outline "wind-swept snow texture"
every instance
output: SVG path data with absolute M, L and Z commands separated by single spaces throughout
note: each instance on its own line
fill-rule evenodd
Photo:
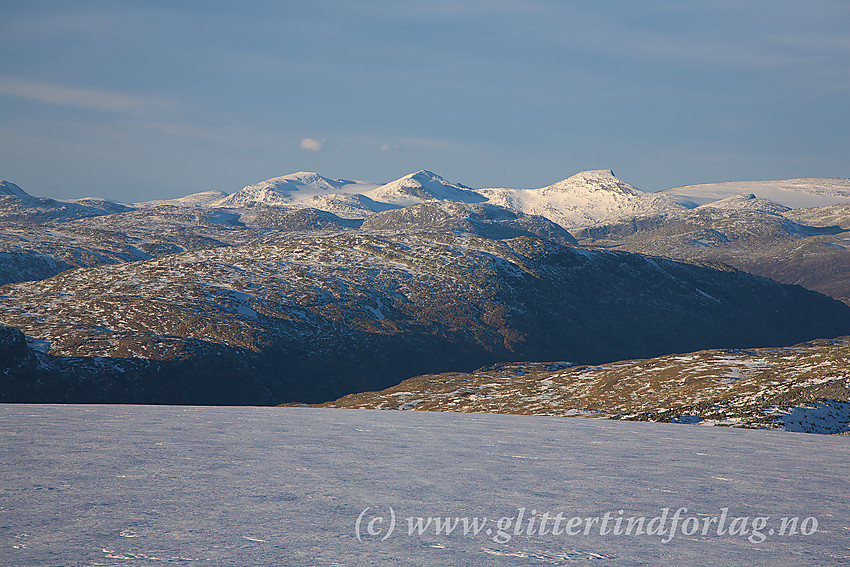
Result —
M 847 462 L 850 458 L 850 439 L 786 433 L 540 417 L 274 408 L 0 405 L 0 565 L 34 567 L 64 565 L 132 566 L 197 565 L 222 567 L 335 565 L 496 566 L 601 565 L 704 566 L 729 565 L 785 566 L 850 564 Z M 717 528 L 687 536 L 680 531 L 666 544 L 667 535 L 601 535 L 598 524 L 586 535 L 555 535 L 537 530 L 541 514 L 596 518 L 604 515 L 655 518 L 666 508 L 700 520 L 726 514 L 725 533 L 733 518 L 747 517 L 746 535 L 717 535 Z M 433 524 L 423 534 L 408 535 L 408 517 L 488 517 L 485 531 L 436 535 Z M 497 538 L 497 519 L 517 517 L 520 509 L 539 518 L 532 528 L 502 530 L 510 538 Z M 777 535 L 782 518 L 798 517 L 797 535 Z M 760 542 L 752 543 L 750 528 L 755 517 L 767 517 Z M 397 519 L 392 534 L 390 508 Z

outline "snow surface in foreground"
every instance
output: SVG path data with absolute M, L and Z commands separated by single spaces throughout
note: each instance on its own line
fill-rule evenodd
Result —
M 786 433 L 530 416 L 288 408 L 0 405 L 0 565 L 289 565 L 837 565 L 850 563 L 849 438 Z M 703 521 L 727 512 L 727 520 L 748 516 L 747 535 L 717 535 L 714 523 L 707 535 L 651 535 L 601 535 L 596 523 L 588 535 L 552 535 L 553 518 L 617 516 L 654 518 L 684 506 L 683 516 Z M 478 535 L 464 534 L 462 524 L 451 535 L 435 534 L 433 522 L 422 534 L 408 535 L 408 517 L 490 518 Z M 817 530 L 809 535 L 769 535 L 783 517 L 817 518 Z M 769 516 L 756 544 L 751 541 L 752 519 Z M 514 522 L 524 507 L 521 531 L 498 521 Z M 538 531 L 543 513 L 549 513 L 548 530 Z M 528 517 L 536 518 L 528 536 Z

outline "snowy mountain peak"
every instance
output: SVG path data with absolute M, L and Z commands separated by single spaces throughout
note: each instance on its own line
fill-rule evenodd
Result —
M 642 191 L 619 179 L 609 170 L 593 170 L 581 172 L 547 187 L 536 189 L 483 189 L 478 192 L 490 198 L 488 202 L 528 214 L 544 216 L 565 228 L 582 227 L 622 218 L 651 215 L 685 208 L 665 196 Z
M 328 178 L 314 172 L 306 172 L 302 171 L 270 179 L 246 186 L 243 190 L 273 190 L 281 192 L 291 192 L 306 188 L 324 191 L 335 191 L 348 184 L 354 183 L 346 180 Z
M 451 184 L 442 177 L 431 171 L 422 169 L 415 173 L 410 174 L 401 178 L 414 181 L 420 183 L 436 182 L 444 184 Z
M 262 183 L 274 182 L 276 185 L 285 184 L 304 185 L 329 190 L 335 190 L 354 182 L 348 180 L 327 178 L 315 172 L 300 171 L 268 180 Z
M 374 184 L 366 184 L 349 180 L 328 178 L 314 172 L 306 172 L 303 171 L 269 179 L 255 184 L 248 185 L 220 202 L 219 205 L 236 207 L 254 204 L 279 205 L 299 203 L 316 195 L 338 192 L 360 192 L 355 189 L 373 188 Z M 352 188 L 356 190 L 346 190 Z
M 379 187 L 366 195 L 376 201 L 405 206 L 435 200 L 448 200 L 469 203 L 484 202 L 486 199 L 477 193 L 462 185 L 449 182 L 442 177 L 428 170 L 420 170 Z
M 639 195 L 644 193 L 627 183 L 617 178 L 611 170 L 591 170 L 578 173 L 568 178 L 542 189 L 545 191 L 566 191 L 576 193 L 583 193 L 604 191 L 630 195 Z
M 616 176 L 612 170 L 604 169 L 598 170 L 590 170 L 582 171 L 572 176 L 570 178 L 592 180 L 606 180 L 617 179 Z
M 31 197 L 28 193 L 14 183 L 8 181 L 0 180 L 0 195 L 12 195 L 22 197 Z
M 404 176 L 386 185 L 395 184 L 406 187 L 425 187 L 431 184 L 446 186 L 455 185 L 452 184 L 442 177 L 428 170 L 421 170 Z

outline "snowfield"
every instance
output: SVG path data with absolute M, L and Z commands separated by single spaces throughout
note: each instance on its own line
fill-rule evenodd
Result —
M 787 433 L 529 416 L 284 408 L 132 406 L 0 405 L 0 565 L 148 566 L 173 565 L 257 566 L 456 565 L 850 565 L 850 512 L 846 464 L 850 458 L 850 439 Z M 615 519 L 646 518 L 645 529 L 624 530 L 625 520 L 615 536 Z M 792 519 L 797 517 L 796 534 L 788 535 Z M 672 537 L 672 515 L 681 516 Z M 565 519 L 553 534 L 557 515 Z M 609 518 L 605 529 L 594 518 Z M 778 534 L 785 517 L 785 535 Z
M 800 178 L 771 181 L 741 181 L 700 184 L 673 188 L 659 192 L 660 195 L 664 195 L 688 207 L 710 203 L 744 193 L 752 193 L 758 198 L 769 200 L 794 209 L 800 208 L 821 207 L 850 202 L 850 180 L 838 178 Z

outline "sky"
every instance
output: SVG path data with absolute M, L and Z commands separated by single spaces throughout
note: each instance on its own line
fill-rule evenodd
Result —
M 88 1 L 0 0 L 0 176 L 36 195 L 63 198 L 91 196 L 130 201 L 174 197 L 211 189 L 233 192 L 247 184 L 297 171 L 315 171 L 329 177 L 385 182 L 424 168 L 471 187 L 543 187 L 585 169 L 608 169 L 637 187 L 649 191 L 696 183 L 805 177 L 850 177 L 850 3 L 845 0 L 626 0 L 559 0 L 303 1 L 135 0 Z

